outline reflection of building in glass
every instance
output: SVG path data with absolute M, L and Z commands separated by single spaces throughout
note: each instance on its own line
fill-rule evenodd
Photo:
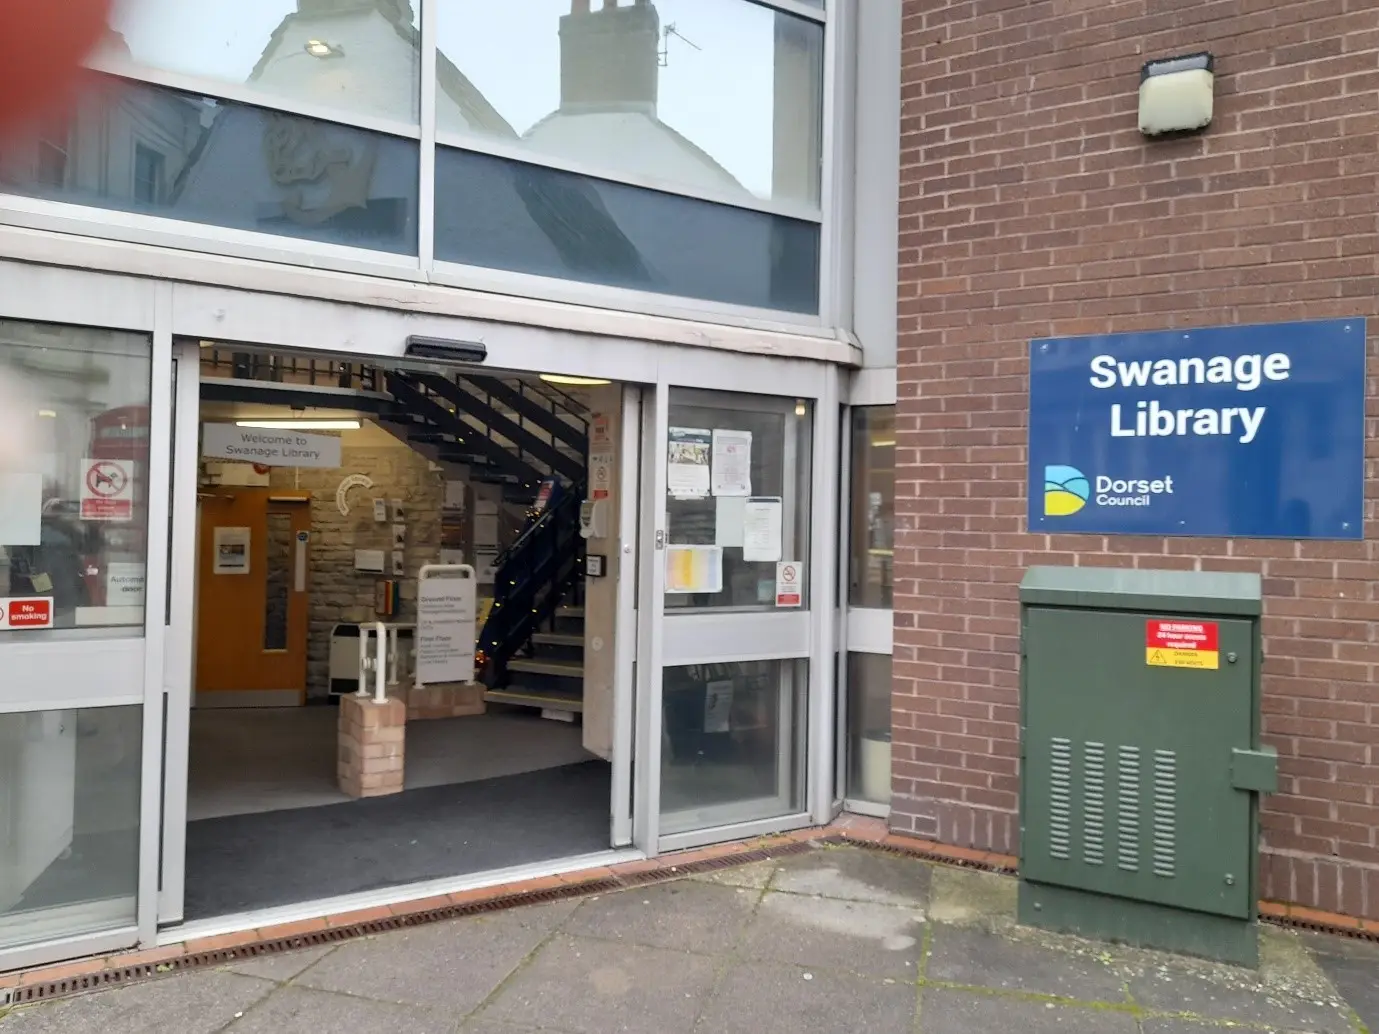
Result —
M 561 91 L 559 108 L 533 126 L 522 138 L 534 151 L 596 167 L 614 160 L 626 171 L 657 180 L 732 194 L 746 192 L 739 182 L 711 156 L 658 117 L 661 21 L 654 2 L 638 0 L 631 6 L 614 6 L 611 2 L 594 12 L 588 0 L 574 0 L 571 13 L 560 19 Z

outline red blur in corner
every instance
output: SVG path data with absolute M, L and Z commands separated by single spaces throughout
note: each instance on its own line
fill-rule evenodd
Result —
M 60 110 L 71 102 L 80 75 L 81 63 L 103 36 L 111 5 L 110 0 L 0 0 L 0 132 L 45 114 Z

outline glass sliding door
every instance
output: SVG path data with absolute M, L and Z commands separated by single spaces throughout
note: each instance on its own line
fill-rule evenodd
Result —
M 661 667 L 659 835 L 662 849 L 750 834 L 752 824 L 786 823 L 808 811 L 807 766 L 810 632 L 808 574 L 813 405 L 805 400 L 671 387 L 668 396 L 665 448 L 661 454 L 664 516 Z
M 166 420 L 166 410 L 152 405 L 154 370 L 151 334 L 0 318 L 0 671 L 0 884 L 0 970 L 136 943 L 151 856 L 143 844 L 148 815 L 148 724 L 145 703 L 147 625 L 163 618 L 159 522 L 166 460 L 150 451 L 154 419 Z

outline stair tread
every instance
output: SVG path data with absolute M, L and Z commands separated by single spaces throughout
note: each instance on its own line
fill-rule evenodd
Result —
M 556 616 L 561 617 L 576 617 L 581 618 L 585 616 L 585 608 L 581 605 L 577 605 L 569 606 L 563 605 L 556 610 Z
M 531 639 L 534 644 L 540 645 L 574 647 L 582 647 L 584 643 L 583 635 L 549 632 L 540 632 L 532 635 Z
M 508 670 L 563 677 L 583 679 L 584 675 L 583 663 L 579 662 L 565 662 L 527 658 L 514 658 L 507 663 Z
M 490 690 L 485 693 L 485 701 L 493 703 L 505 703 L 548 708 L 573 712 L 582 712 L 584 708 L 582 696 L 546 690 L 528 690 L 518 687 L 510 686 L 503 689 Z

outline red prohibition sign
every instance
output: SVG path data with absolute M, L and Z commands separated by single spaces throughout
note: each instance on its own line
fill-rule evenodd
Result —
M 102 461 L 92 465 L 86 476 L 87 487 L 92 494 L 101 497 L 112 497 L 120 495 L 126 487 L 127 477 L 123 468 L 118 464 L 107 461 Z

